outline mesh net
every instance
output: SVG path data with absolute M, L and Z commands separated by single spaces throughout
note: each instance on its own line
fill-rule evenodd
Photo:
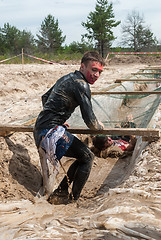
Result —
M 137 128 L 143 128 L 154 127 L 155 121 L 155 115 L 157 111 L 158 106 L 160 102 L 160 94 L 142 94 L 138 95 L 118 94 L 103 94 L 101 95 L 96 95 L 92 96 L 92 104 L 94 112 L 99 120 L 104 124 L 105 128 L 113 128 L 118 126 L 116 125 L 121 125 L 121 123 L 127 121 L 128 117 L 132 115 L 133 119 L 132 121 L 134 122 Z M 111 84 L 105 88 L 97 90 L 102 92 L 113 91 L 111 92 L 118 91 L 122 92 L 129 91 L 161 91 L 160 81 L 156 79 L 161 79 L 161 75 L 152 73 L 155 71 L 151 71 L 152 74 L 146 75 L 146 71 L 148 74 L 151 70 L 144 70 L 145 75 L 143 77 L 146 81 L 139 81 L 140 77 L 139 73 L 136 75 L 130 77 L 132 81 L 126 81 L 119 83 Z M 79 107 L 78 107 L 67 122 L 68 122 L 71 128 L 87 128 L 87 127 L 82 119 L 81 113 Z M 36 118 L 36 114 L 27 119 L 25 125 L 34 125 Z M 157 80 L 155 81 L 147 81 L 152 78 Z M 161 70 L 157 70 L 159 74 L 159 71 L 161 74 Z
M 160 102 L 160 94 L 141 94 L 137 95 L 119 94 L 103 94 L 101 95 L 96 95 L 92 96 L 92 103 L 94 111 L 98 119 L 103 122 L 105 128 L 112 128 L 117 126 L 119 124 L 120 126 L 122 122 L 127 121 L 129 115 L 133 117 L 133 120 L 137 127 L 143 128 L 154 127 L 151 125 L 153 124 L 149 125 L 157 109 Z M 131 78 L 135 80 L 130 82 L 126 81 L 119 84 L 115 84 L 111 85 L 104 89 L 100 89 L 101 92 L 112 91 L 118 91 L 122 92 L 129 91 L 161 91 L 160 82 L 151 82 L 147 81 L 139 82 L 135 82 L 138 76 Z M 79 108 L 77 108 L 75 112 L 69 120 L 70 126 L 75 127 L 86 127 L 85 123 L 83 122 Z M 144 76 L 144 78 L 153 78 L 149 74 L 148 76 Z M 157 80 L 158 76 L 156 73 L 155 77 Z

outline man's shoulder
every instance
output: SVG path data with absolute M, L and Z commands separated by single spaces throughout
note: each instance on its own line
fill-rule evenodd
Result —
M 81 76 L 79 73 L 79 71 L 74 71 L 76 72 L 71 72 L 65 75 L 64 75 L 59 79 L 58 80 L 58 81 L 67 80 L 76 80 L 82 77 Z
M 88 86 L 88 83 L 85 79 L 81 72 L 76 70 L 75 72 L 69 74 L 70 76 L 77 85 L 81 85 L 83 88 L 83 86 L 86 87 Z
M 85 80 L 81 72 L 77 70 L 74 71 L 76 72 L 73 72 L 69 73 L 69 76 L 73 78 L 73 80 L 75 80 L 80 79 Z
M 76 70 L 75 72 L 72 72 L 64 76 L 63 75 L 63 80 L 68 81 L 68 82 L 72 81 L 72 88 L 81 92 L 88 92 L 89 94 L 90 90 L 89 85 L 87 81 L 86 81 L 84 77 L 80 71 Z

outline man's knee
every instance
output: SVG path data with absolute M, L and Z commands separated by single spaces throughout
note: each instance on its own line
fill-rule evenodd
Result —
M 83 162 L 88 165 L 89 165 L 90 168 L 92 165 L 93 159 L 94 161 L 94 156 L 95 156 L 93 152 L 87 147 L 88 148 L 84 149 L 84 151 Z

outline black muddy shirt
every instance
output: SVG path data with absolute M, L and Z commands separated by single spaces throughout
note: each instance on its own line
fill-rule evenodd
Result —
M 71 73 L 60 78 L 52 88 L 42 96 L 43 109 L 40 113 L 37 119 L 35 126 L 35 130 L 49 129 L 54 128 L 59 125 L 63 125 L 69 118 L 74 111 L 77 106 L 80 106 L 82 117 L 87 126 L 91 129 L 95 129 L 99 130 L 103 128 L 98 122 L 94 113 L 92 109 L 91 98 L 91 93 L 88 82 L 86 80 L 83 75 L 80 71 L 76 71 L 73 73 Z

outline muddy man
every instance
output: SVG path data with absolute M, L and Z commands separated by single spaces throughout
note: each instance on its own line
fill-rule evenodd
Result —
M 92 162 L 94 158 L 94 155 L 88 147 L 75 136 L 69 133 L 67 127 L 66 122 L 74 111 L 77 106 L 79 106 L 81 111 L 82 117 L 88 128 L 96 130 L 100 130 L 104 128 L 103 123 L 98 121 L 93 111 L 91 101 L 91 93 L 89 84 L 94 84 L 99 78 L 105 64 L 104 60 L 97 52 L 93 51 L 91 52 L 86 52 L 82 58 L 79 71 L 72 72 L 60 78 L 42 97 L 43 109 L 38 116 L 34 129 L 34 137 L 39 153 L 43 176 L 43 181 L 44 191 L 49 197 L 48 202 L 53 203 L 59 199 L 77 200 L 89 176 L 91 170 Z M 54 166 L 55 171 L 58 171 L 58 163 L 63 156 L 72 157 L 76 159 L 69 168 L 66 175 L 62 180 L 57 189 L 53 192 L 51 192 L 49 180 L 50 176 L 47 161 Z M 69 187 L 71 183 L 73 183 L 71 192 L 69 194 Z

